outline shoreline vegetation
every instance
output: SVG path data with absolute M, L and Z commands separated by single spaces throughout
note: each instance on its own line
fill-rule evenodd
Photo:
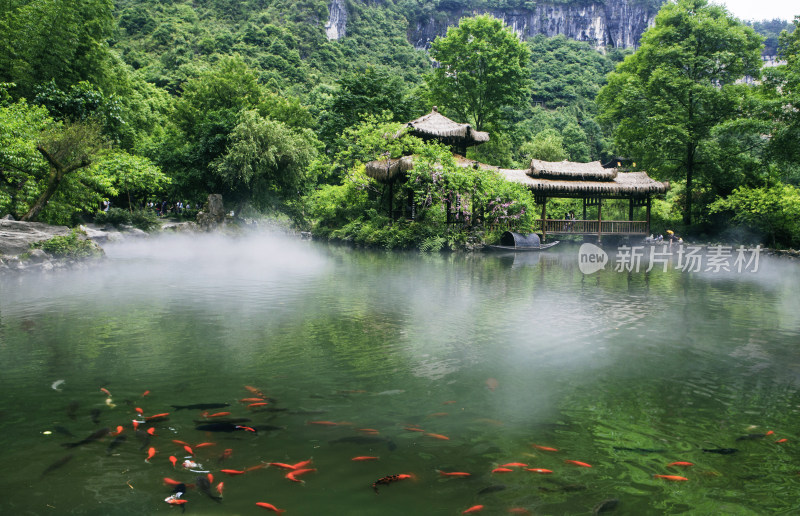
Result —
M 620 0 L 652 9 L 653 21 L 634 48 L 610 47 L 601 53 L 588 42 L 539 34 L 522 41 L 513 28 L 488 13 L 462 18 L 422 49 L 408 41 L 409 18 L 429 17 L 427 3 L 416 0 L 402 5 L 346 2 L 348 29 L 329 39 L 322 24 L 329 14 L 327 1 L 224 5 L 146 0 L 80 0 L 67 4 L 25 0 L 8 4 L 0 13 L 5 38 L 0 46 L 0 217 L 78 229 L 89 221 L 153 230 L 159 224 L 155 213 L 190 220 L 183 207 L 199 208 L 212 195 L 219 202 L 214 211 L 249 220 L 273 217 L 316 239 L 368 247 L 428 252 L 476 250 L 497 241 L 504 231 L 531 233 L 541 219 L 581 212 L 588 219 L 634 221 L 634 208 L 644 212 L 640 190 L 627 200 L 595 198 L 593 189 L 556 198 L 501 173 L 527 170 L 533 162 L 599 163 L 671 185 L 647 201 L 648 233 L 676 232 L 689 241 L 728 242 L 791 249 L 800 247 L 800 33 L 800 15 L 792 23 L 746 24 L 709 0 Z M 78 254 L 85 236 L 65 229 L 47 248 L 21 250 L 24 261 L 74 248 Z M 426 112 L 452 120 L 459 130 L 417 131 Z M 205 229 L 225 220 L 207 211 L 196 223 Z M 765 48 L 778 56 L 767 66 L 762 58 Z M 366 165 L 386 162 L 385 174 Z M 465 11 L 483 4 L 464 0 Z

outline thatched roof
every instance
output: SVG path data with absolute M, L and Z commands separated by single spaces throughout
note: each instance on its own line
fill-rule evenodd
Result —
M 533 159 L 531 162 L 529 175 L 533 178 L 550 179 L 559 179 L 593 181 L 609 181 L 614 179 L 617 175 L 617 169 L 613 168 L 603 168 L 599 160 L 589 163 L 581 163 L 565 161 L 557 162 L 550 162 Z
M 644 172 L 617 173 L 612 180 L 599 181 L 534 178 L 530 176 L 530 170 L 517 170 L 501 169 L 500 172 L 507 180 L 520 183 L 527 187 L 535 194 L 557 197 L 603 196 L 608 197 L 636 197 L 664 193 L 671 187 L 668 182 L 663 183 L 652 179 Z
M 365 171 L 368 176 L 382 182 L 388 182 L 399 174 L 407 172 L 413 168 L 413 156 L 405 156 L 400 158 L 377 160 L 365 163 Z
M 439 113 L 435 105 L 430 113 L 407 123 L 406 126 L 410 128 L 413 135 L 426 139 L 430 138 L 456 140 L 467 146 L 475 145 L 489 141 L 489 134 L 486 132 L 474 130 L 470 124 L 463 124 L 455 122 Z

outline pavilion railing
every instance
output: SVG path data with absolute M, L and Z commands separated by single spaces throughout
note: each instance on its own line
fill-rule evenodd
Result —
M 581 220 L 545 219 L 544 221 L 538 219 L 534 221 L 534 231 L 540 232 L 543 230 L 548 234 L 647 234 L 647 221 Z

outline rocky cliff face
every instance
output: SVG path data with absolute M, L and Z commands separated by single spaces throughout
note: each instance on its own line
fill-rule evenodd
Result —
M 630 0 L 599 0 L 595 2 L 589 1 L 567 5 L 540 3 L 532 9 L 472 9 L 440 10 L 429 15 L 409 20 L 408 40 L 413 46 L 420 49 L 428 48 L 434 39 L 445 34 L 448 27 L 457 25 L 461 17 L 487 13 L 502 20 L 524 39 L 540 34 L 551 36 L 562 35 L 580 41 L 586 41 L 599 50 L 609 46 L 623 48 L 636 47 L 643 32 L 652 24 L 657 11 Z M 326 26 L 329 39 L 338 39 L 343 36 L 346 26 L 346 14 L 344 0 L 332 0 L 330 7 L 330 20 Z

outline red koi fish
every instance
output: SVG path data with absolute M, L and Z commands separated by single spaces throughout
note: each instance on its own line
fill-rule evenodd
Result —
M 252 394 L 261 398 L 265 397 L 263 393 L 258 389 L 254 387 L 246 385 L 243 387 L 247 390 Z
M 484 505 L 475 505 L 463 511 L 462 510 L 462 514 L 469 514 L 478 512 L 483 510 L 484 509 Z
M 150 394 L 150 392 L 151 391 L 148 390 L 144 391 L 141 395 L 141 397 L 144 397 Z
M 189 446 L 189 443 L 179 440 L 173 439 L 172 442 L 178 445 L 183 446 Z
M 265 401 L 265 399 L 263 398 L 242 398 L 244 399 L 240 399 L 239 402 L 246 403 L 258 402 Z
M 190 455 L 194 455 L 193 449 L 190 446 L 186 445 L 182 448 Z
M 377 495 L 378 493 L 378 485 L 388 485 L 394 482 L 406 479 L 414 478 L 409 474 L 395 474 L 393 475 L 389 475 L 381 478 L 372 483 L 372 487 Z
M 307 424 L 319 425 L 324 426 L 337 426 L 340 424 L 335 422 L 329 421 L 308 421 Z
M 379 432 L 377 429 L 367 428 L 362 428 L 360 429 L 356 429 L 360 432 L 368 433 L 373 434 L 379 434 Z
M 498 473 L 508 473 L 513 472 L 513 470 L 509 468 L 499 467 L 494 469 L 490 472 L 493 474 Z
M 293 465 L 294 469 L 299 469 L 303 468 L 308 465 L 312 463 L 312 459 L 307 459 L 309 460 L 302 461 L 297 463 Z
M 542 451 L 556 452 L 559 450 L 558 449 L 546 446 L 539 445 L 535 444 L 532 445 L 532 446 Z
M 268 405 L 268 402 L 254 402 L 256 403 L 252 403 L 247 406 L 248 409 L 256 407 L 260 407 Z
M 420 428 L 414 427 L 404 427 L 404 430 L 416 432 L 424 432 L 424 430 Z
M 155 432 L 156 432 L 154 427 L 151 427 L 147 429 L 146 433 L 152 436 L 155 436 Z
M 182 505 L 188 503 L 188 501 L 184 499 L 171 498 L 167 498 L 169 499 L 165 500 L 168 504 L 175 505 Z
M 124 427 L 120 425 L 118 425 L 115 432 L 110 434 L 112 436 L 117 436 L 121 434 L 124 430 Z
M 527 472 L 528 471 L 541 474 L 552 474 L 553 472 L 552 470 L 541 468 L 525 468 Z
M 264 502 L 257 502 L 256 505 L 257 506 L 268 509 L 269 510 L 278 513 L 282 513 L 286 511 L 283 509 L 279 509 L 272 504 Z
M 159 419 L 166 418 L 171 413 L 161 413 L 160 414 L 152 415 L 144 418 L 146 419 L 144 420 L 151 421 L 155 419 Z
M 682 461 L 676 461 L 678 462 L 674 462 L 667 464 L 667 467 L 672 467 L 676 466 L 683 467 L 687 467 L 694 466 L 694 464 L 690 462 Z
M 248 426 L 240 425 L 236 425 L 237 430 L 238 429 L 242 429 L 246 431 L 254 432 L 255 434 L 256 430 L 253 428 Z
M 214 477 L 212 473 L 208 473 L 207 476 L 207 478 L 209 482 L 209 484 L 213 483 L 214 479 Z
M 100 390 L 101 391 L 106 394 L 106 395 L 110 397 L 112 396 L 110 392 L 110 391 L 103 387 L 101 387 Z
M 452 477 L 466 477 L 471 476 L 471 474 L 467 472 L 447 472 L 439 470 L 435 470 L 441 475 L 439 476 Z
M 789 441 L 787 440 L 789 439 L 783 438 L 782 439 L 776 440 L 775 443 L 778 444 L 782 444 Z
M 212 446 L 216 446 L 216 443 L 208 442 L 202 442 L 204 443 L 200 443 L 194 446 L 195 449 L 200 448 L 208 447 Z
M 233 476 L 236 475 L 240 475 L 245 474 L 245 471 L 241 470 L 225 469 L 221 469 L 220 472 Z
M 358 456 L 352 458 L 351 461 L 368 461 L 377 460 L 380 458 L 376 456 Z
M 260 464 L 260 465 L 251 466 L 244 469 L 246 470 L 243 471 L 247 472 L 256 471 L 254 470 L 262 469 L 266 467 L 264 464 Z
M 296 469 L 294 465 L 287 464 L 285 463 L 275 462 L 271 462 L 267 464 L 270 466 L 275 466 L 284 469 L 292 470 Z
M 685 477 L 681 476 L 673 475 L 663 475 L 657 474 L 653 477 L 667 480 L 672 481 L 688 481 L 689 479 Z
M 450 440 L 450 438 L 446 436 L 441 434 L 429 433 L 424 433 L 425 436 L 427 436 L 442 440 Z
M 565 460 L 564 462 L 566 463 L 575 465 L 581 467 L 592 468 L 593 466 L 587 463 L 579 461 L 573 460 Z
M 157 452 L 155 448 L 154 447 L 150 447 L 148 450 L 147 459 L 146 457 L 145 462 L 150 462 L 150 459 L 152 459 L 156 453 Z
M 217 412 L 219 413 L 215 413 L 208 416 L 209 418 L 226 416 L 231 415 L 231 412 Z
M 507 463 L 500 466 L 498 466 L 502 468 L 517 467 L 526 467 L 529 465 L 528 464 L 517 462 L 513 462 L 511 463 Z
M 136 407 L 135 410 L 138 413 L 143 416 L 144 410 L 138 407 Z
M 174 469 L 176 467 L 177 461 L 178 459 L 174 456 L 169 456 L 169 460 L 172 464 Z
M 306 469 L 298 469 L 290 472 L 285 475 L 285 479 L 286 478 L 292 481 L 297 482 L 303 483 L 305 482 L 295 477 L 303 475 L 310 472 L 315 472 L 318 470 L 311 468 Z
M 182 483 L 180 481 L 172 479 L 168 477 L 164 477 L 163 480 L 164 484 L 171 486 L 176 486 Z
M 224 482 L 217 483 L 216 490 L 221 497 L 223 495 L 224 483 Z

